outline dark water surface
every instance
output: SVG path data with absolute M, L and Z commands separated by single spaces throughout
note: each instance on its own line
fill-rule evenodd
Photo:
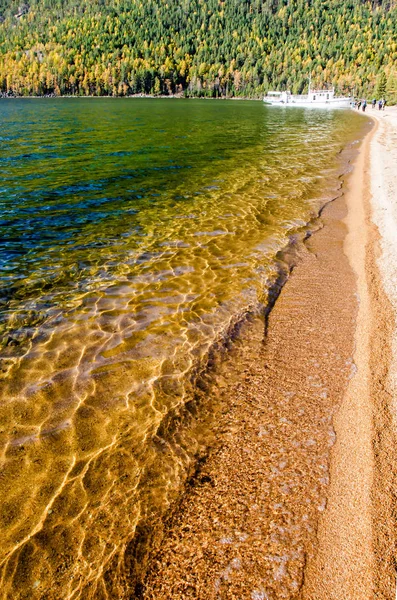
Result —
M 340 150 L 361 137 L 364 120 L 352 112 L 268 108 L 258 102 L 83 99 L 52 100 L 5 100 L 0 102 L 0 346 L 1 358 L 0 423 L 1 461 L 0 498 L 1 598 L 130 598 L 129 582 L 136 563 L 134 532 L 155 522 L 180 488 L 189 465 L 205 443 L 206 433 L 192 416 L 187 431 L 170 432 L 168 425 L 193 396 L 192 372 L 205 363 L 209 350 L 248 310 L 261 312 L 269 283 L 276 274 L 274 256 L 339 188 L 339 176 L 347 166 Z

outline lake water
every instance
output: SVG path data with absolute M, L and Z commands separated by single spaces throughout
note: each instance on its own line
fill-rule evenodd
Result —
M 261 314 L 267 300 L 267 291 L 276 274 L 275 254 L 316 215 L 321 206 L 336 195 L 347 160 L 341 150 L 361 136 L 365 120 L 353 112 L 268 108 L 259 102 L 80 99 L 0 101 L 0 265 L 0 430 L 2 473 L 0 480 L 1 598 L 129 598 L 132 572 L 140 568 L 136 534 L 153 529 L 185 480 L 187 470 L 206 443 L 208 431 L 190 406 L 198 374 L 206 368 L 209 353 L 248 312 Z

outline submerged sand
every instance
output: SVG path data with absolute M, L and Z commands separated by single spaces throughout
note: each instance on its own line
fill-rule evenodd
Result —
M 396 217 L 397 213 L 396 184 L 397 172 L 392 167 L 397 149 L 397 110 L 380 114 L 378 130 L 366 137 L 342 196 L 324 209 L 321 220 L 324 227 L 298 248 L 299 261 L 271 313 L 266 337 L 260 322 L 250 326 L 250 341 L 233 364 L 235 372 L 226 376 L 223 389 L 224 409 L 219 428 L 223 433 L 220 445 L 201 466 L 166 523 L 164 539 L 153 556 L 142 594 L 146 599 L 225 598 L 264 600 L 295 598 L 318 600 L 368 600 L 372 598 L 395 598 L 395 546 L 394 514 L 395 472 L 394 380 L 390 370 L 397 298 Z
M 256 330 L 256 343 L 251 339 L 250 349 L 236 364 L 240 368 L 237 385 L 224 389 L 228 410 L 224 416 L 225 438 L 219 450 L 211 455 L 168 524 L 166 535 L 147 580 L 145 598 L 247 598 L 258 599 L 295 597 L 301 588 L 308 555 L 315 553 L 318 516 L 326 509 L 326 497 L 329 480 L 329 453 L 335 438 L 332 419 L 353 370 L 353 336 L 357 302 L 354 296 L 354 276 L 343 250 L 343 242 L 346 232 L 341 220 L 345 214 L 344 202 L 341 198 L 324 211 L 323 221 L 327 224 L 300 251 L 300 261 L 283 290 L 270 316 L 268 334 L 264 341 L 263 327 Z

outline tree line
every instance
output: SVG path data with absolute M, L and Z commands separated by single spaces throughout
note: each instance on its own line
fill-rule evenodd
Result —
M 309 73 L 315 86 L 334 85 L 339 93 L 353 93 L 357 96 L 372 95 L 379 84 L 379 77 L 385 78 L 389 103 L 397 99 L 397 0 L 74 0 L 0 0 L 0 89 L 3 94 L 26 95 L 84 95 L 179 94 L 210 97 L 260 97 L 270 89 L 288 89 L 295 93 L 302 93 L 307 89 Z

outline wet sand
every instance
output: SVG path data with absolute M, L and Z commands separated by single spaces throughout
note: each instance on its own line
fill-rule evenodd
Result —
M 374 160 L 379 151 L 376 147 L 383 128 L 376 113 L 377 121 L 376 132 L 365 140 L 353 174 L 348 183 L 347 198 L 349 211 L 347 216 L 348 234 L 345 241 L 345 251 L 356 274 L 359 305 L 355 335 L 354 361 L 357 369 L 355 377 L 351 380 L 340 408 L 335 417 L 336 444 L 332 451 L 330 484 L 327 511 L 319 522 L 318 535 L 318 551 L 306 570 L 302 597 L 311 600 L 368 600 L 374 598 L 395 599 L 395 581 L 395 507 L 393 502 L 396 488 L 395 433 L 392 416 L 393 391 L 390 384 L 389 373 L 392 357 L 392 340 L 395 315 L 389 298 L 385 293 L 385 279 L 379 269 L 383 231 L 377 227 L 375 217 L 380 171 L 374 172 Z
M 394 318 L 391 302 L 383 290 L 384 276 L 377 266 L 381 250 L 378 230 L 372 220 L 370 169 L 371 144 L 378 139 L 379 131 L 366 136 L 342 196 L 326 207 L 321 215 L 322 228 L 298 248 L 299 261 L 270 314 L 266 336 L 261 321 L 250 326 L 249 341 L 233 363 L 234 372 L 227 373 L 222 391 L 225 409 L 218 425 L 223 439 L 190 481 L 180 503 L 173 510 L 165 526 L 164 539 L 153 556 L 142 594 L 145 599 L 233 599 L 272 600 L 281 598 L 357 600 L 395 597 L 393 503 L 395 434 L 390 412 L 393 395 L 389 375 Z

